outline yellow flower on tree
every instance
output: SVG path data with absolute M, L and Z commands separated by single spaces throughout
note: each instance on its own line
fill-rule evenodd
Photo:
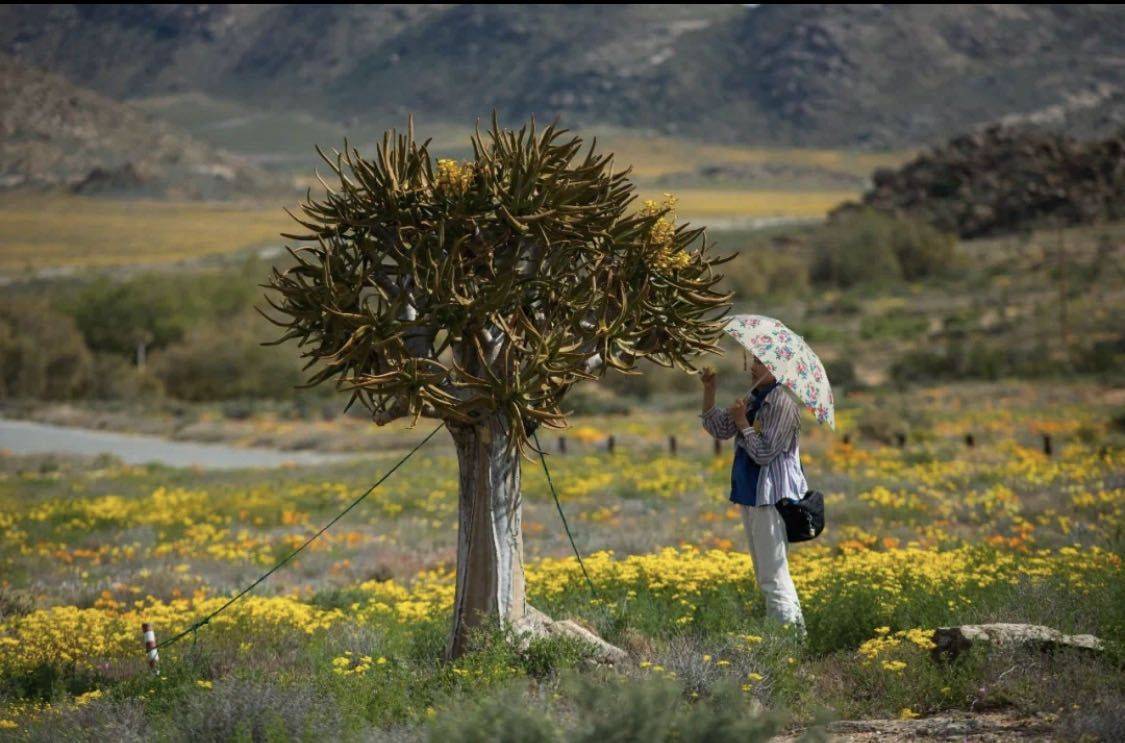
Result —
M 690 255 L 682 249 L 675 246 L 676 229 L 675 224 L 675 208 L 678 200 L 671 194 L 665 194 L 665 200 L 659 204 L 654 200 L 650 199 L 644 201 L 640 212 L 642 216 L 653 217 L 665 213 L 653 222 L 649 232 L 649 255 L 653 266 L 663 271 L 682 269 L 690 263 Z
M 475 173 L 473 162 L 466 162 L 460 163 L 454 159 L 437 159 L 437 184 L 440 188 L 456 195 L 462 195 L 468 191 Z

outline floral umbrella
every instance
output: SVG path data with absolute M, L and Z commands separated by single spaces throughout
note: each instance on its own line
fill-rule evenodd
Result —
M 756 357 L 768 368 L 775 378 L 799 399 L 816 417 L 820 423 L 826 423 L 835 430 L 834 399 L 828 378 L 822 363 L 803 338 L 775 319 L 763 315 L 733 315 L 728 321 L 724 330 Z

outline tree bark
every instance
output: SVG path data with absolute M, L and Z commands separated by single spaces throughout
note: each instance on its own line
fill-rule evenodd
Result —
M 522 625 L 526 612 L 523 543 L 521 522 L 520 461 L 518 451 L 513 455 L 507 452 L 504 428 L 497 417 L 492 417 L 472 426 L 447 423 L 455 442 L 459 466 L 459 525 L 456 586 L 452 628 L 446 651 L 447 658 L 457 658 L 466 651 L 469 634 L 474 628 L 486 626 Z
M 585 642 L 592 649 L 591 661 L 615 665 L 629 659 L 625 652 L 572 621 L 555 621 L 527 604 L 526 599 L 521 511 L 521 461 L 518 449 L 510 452 L 506 444 L 507 428 L 496 415 L 473 425 L 446 422 L 455 442 L 459 466 L 459 526 L 455 598 L 452 627 L 446 649 L 446 659 L 455 659 L 466 652 L 470 635 L 474 629 L 482 627 L 507 627 L 513 630 L 521 650 L 535 637 L 566 636 Z

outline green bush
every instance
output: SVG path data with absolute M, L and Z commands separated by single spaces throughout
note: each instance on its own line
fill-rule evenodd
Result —
M 296 392 L 295 386 L 301 383 L 299 368 L 290 349 L 274 346 L 261 346 L 262 339 L 268 336 L 258 324 L 243 318 L 223 326 L 209 325 L 195 329 L 182 341 L 154 355 L 152 365 L 154 373 L 161 381 L 168 395 L 186 401 L 227 400 L 239 398 L 292 398 Z
M 693 702 L 680 682 L 658 678 L 645 679 L 572 677 L 568 679 L 566 696 L 571 697 L 575 708 L 572 723 L 564 726 L 552 721 L 539 699 L 527 699 L 515 685 L 466 706 L 459 705 L 437 719 L 430 727 L 428 740 L 473 742 L 494 741 L 572 741 L 576 743 L 607 743 L 613 741 L 678 741 L 749 742 L 768 739 L 778 728 L 776 717 L 756 712 L 735 684 L 723 684 Z
M 598 685 L 586 679 L 575 693 L 581 711 L 580 726 L 567 738 L 584 743 L 603 743 L 609 741 L 684 741 L 743 742 L 767 740 L 777 731 L 777 720 L 765 715 L 756 713 L 734 683 L 723 684 L 716 687 L 710 695 L 700 697 L 692 703 L 685 699 L 681 682 L 655 678 Z
M 739 248 L 739 257 L 725 265 L 726 285 L 740 297 L 791 296 L 803 294 L 809 289 L 809 271 L 807 259 L 784 246 L 753 246 Z
M 1121 334 L 1116 339 L 1097 341 L 1087 348 L 1081 350 L 1078 354 L 1076 366 L 1079 371 L 1099 374 L 1106 373 L 1115 373 L 1119 376 L 1125 365 L 1125 334 Z
M 140 369 L 130 360 L 115 354 L 94 354 L 91 380 L 86 391 L 86 397 L 103 400 L 134 400 L 140 398 L 159 396 L 163 390 L 160 380 L 146 370 Z
M 814 256 L 812 279 L 819 283 L 845 288 L 863 284 L 875 284 L 903 280 L 915 280 L 942 273 L 953 264 L 954 256 L 954 238 L 928 225 L 906 218 L 886 215 L 870 208 L 845 212 L 828 222 L 813 234 L 811 240 Z
M 928 349 L 917 349 L 905 353 L 892 363 L 889 373 L 892 380 L 901 385 L 905 385 L 915 382 L 951 378 L 957 374 L 957 368 L 953 360 L 945 354 Z
M 559 730 L 549 717 L 520 699 L 518 689 L 515 684 L 506 694 L 490 696 L 486 699 L 458 707 L 456 713 L 443 716 L 431 725 L 427 739 L 434 742 L 451 743 L 462 741 L 466 743 L 552 743 L 562 740 Z
M 924 315 L 912 314 L 900 312 L 889 312 L 882 315 L 863 317 L 860 324 L 860 336 L 865 339 L 885 338 L 896 339 L 906 339 L 915 338 L 927 331 L 929 324 L 928 320 Z
M 824 362 L 825 371 L 833 389 L 842 388 L 854 388 L 859 386 L 855 371 L 854 365 L 850 360 L 842 358 L 830 361 Z
M 82 394 L 90 382 L 93 359 L 72 319 L 52 310 L 41 300 L 17 298 L 0 299 L 0 398 L 68 399 Z
M 891 365 L 890 378 L 901 386 L 920 382 L 959 379 L 979 379 L 994 380 L 1011 376 L 1030 378 L 1048 376 L 1060 373 L 1062 368 L 1048 360 L 1041 349 L 1011 348 L 1001 340 L 966 339 L 966 333 L 955 331 L 943 350 L 919 349 L 906 352 Z M 1081 367 L 1080 362 L 1078 371 L 1093 371 Z
M 790 326 L 809 343 L 829 342 L 838 343 L 845 343 L 851 339 L 850 333 L 847 329 L 813 321 L 804 321 L 804 322 Z
M 827 224 L 813 236 L 814 261 L 811 278 L 816 282 L 844 288 L 870 283 L 884 283 L 901 278 L 901 267 L 892 247 L 887 223 L 884 218 L 872 213 L 853 216 Z
M 896 256 L 900 265 L 902 278 L 908 281 L 913 281 L 944 273 L 955 266 L 955 237 L 951 234 L 945 233 L 926 223 L 918 220 L 900 218 L 894 220 L 891 236 L 892 249 Z
M 150 349 L 159 349 L 182 339 L 190 329 L 206 322 L 227 320 L 248 310 L 260 296 L 256 280 L 245 271 L 225 271 L 219 273 L 186 275 L 144 274 L 119 282 L 104 278 L 91 282 L 63 301 L 63 308 L 75 319 L 90 350 L 133 356 L 138 343 L 144 342 Z

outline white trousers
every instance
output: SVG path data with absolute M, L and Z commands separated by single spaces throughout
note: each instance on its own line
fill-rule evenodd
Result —
M 742 506 L 740 508 L 754 568 L 756 581 L 764 595 L 768 617 L 776 619 L 784 623 L 792 623 L 804 631 L 804 622 L 797 593 L 789 572 L 787 559 L 788 545 L 784 523 L 780 514 L 774 506 Z

